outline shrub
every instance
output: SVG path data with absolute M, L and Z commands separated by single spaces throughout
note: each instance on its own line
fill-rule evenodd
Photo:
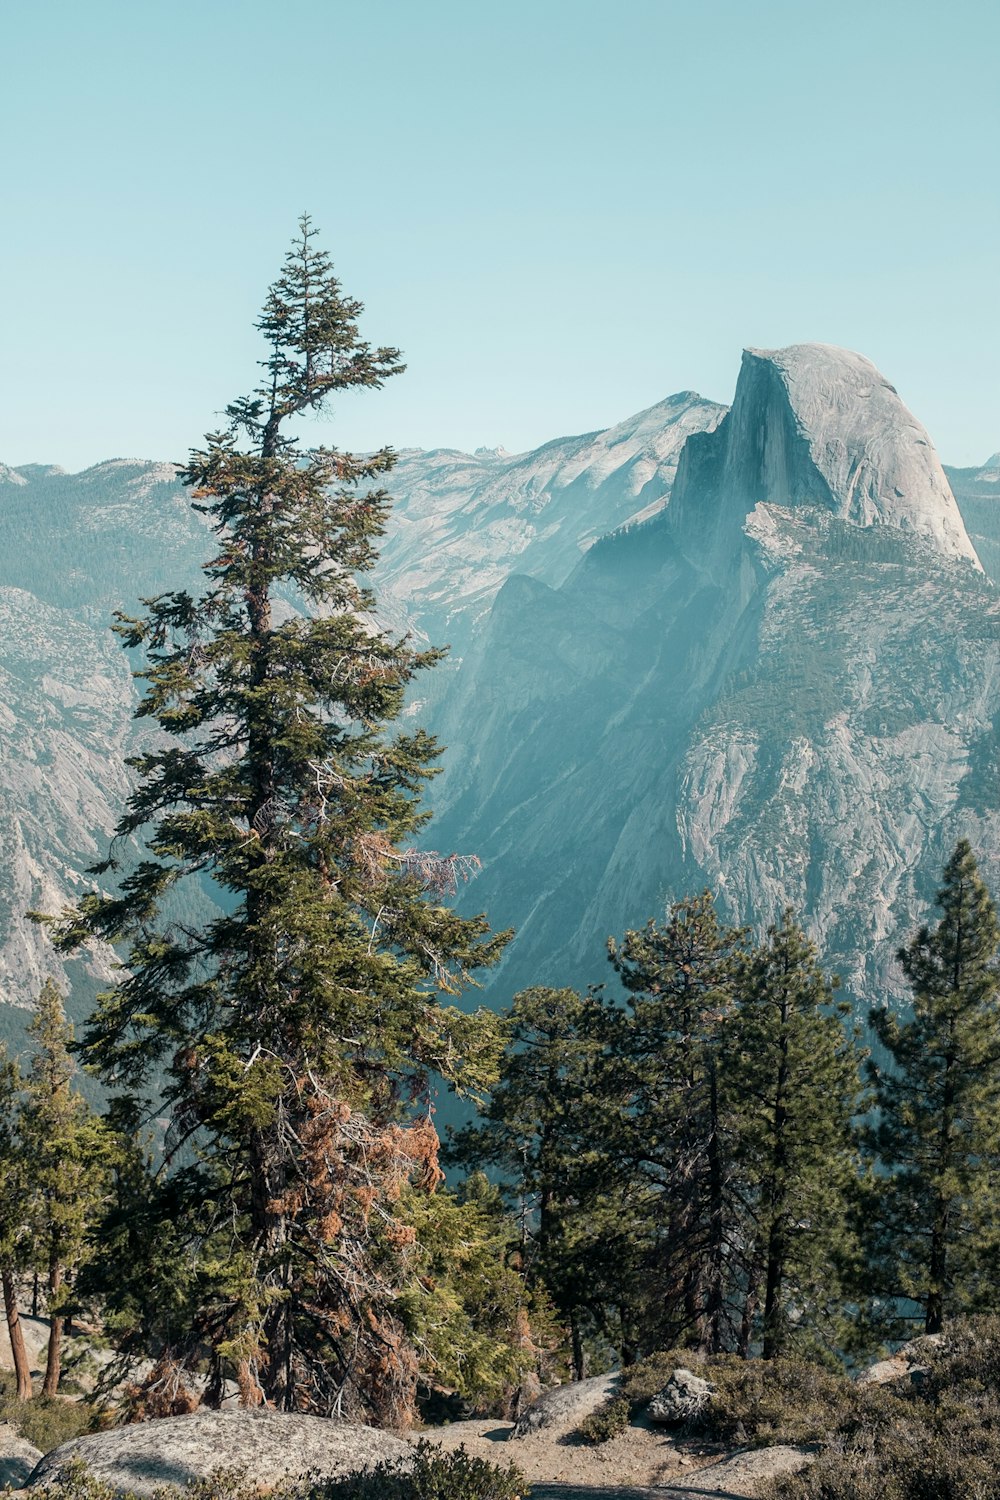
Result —
M 916 1420 L 886 1432 L 878 1449 L 825 1454 L 800 1474 L 781 1477 L 760 1490 L 761 1500 L 982 1500 L 997 1494 L 997 1474 L 1000 1467 L 1000 1435 L 980 1430 L 974 1449 L 968 1447 L 968 1433 L 950 1434 L 929 1430 L 924 1421 Z
M 796 1444 L 826 1441 L 856 1418 L 860 1394 L 851 1379 L 806 1362 L 782 1358 L 766 1361 L 719 1356 L 708 1361 L 708 1376 L 717 1392 L 698 1420 L 699 1429 L 722 1441 L 746 1441 L 752 1444 L 783 1442 Z
M 967 1320 L 953 1325 L 939 1344 L 917 1340 L 915 1351 L 931 1368 L 919 1382 L 898 1383 L 895 1391 L 870 1387 L 860 1392 L 853 1420 L 844 1423 L 835 1450 L 823 1455 L 810 1470 L 774 1481 L 762 1494 L 769 1500 L 981 1500 L 997 1494 L 1000 1469 L 1000 1318 Z
M 429 1443 L 420 1443 L 416 1449 L 412 1466 L 405 1470 L 392 1463 L 383 1463 L 365 1473 L 311 1484 L 298 1491 L 298 1500 L 518 1500 L 524 1489 L 524 1476 L 513 1466 L 503 1469 L 468 1454 L 462 1446 L 456 1452 L 444 1453 Z
M 0 1380 L 0 1422 L 10 1423 L 22 1437 L 44 1453 L 66 1441 L 94 1429 L 95 1415 L 91 1408 L 78 1402 L 38 1396 L 29 1401 L 17 1401 L 9 1376 Z
M 502 1469 L 467 1454 L 464 1448 L 447 1454 L 423 1442 L 415 1449 L 412 1465 L 404 1469 L 397 1463 L 382 1463 L 367 1472 L 334 1479 L 314 1479 L 269 1492 L 269 1500 L 518 1500 L 524 1489 L 524 1478 L 516 1468 Z M 256 1500 L 261 1491 L 243 1471 L 221 1471 L 207 1479 L 193 1482 L 180 1491 L 170 1485 L 157 1492 L 157 1500 L 218 1500 Z M 124 1493 L 90 1474 L 81 1462 L 69 1465 L 60 1480 L 47 1489 L 47 1500 L 139 1500 L 134 1494 Z
M 629 1424 L 631 1406 L 628 1398 L 623 1395 L 615 1395 L 583 1419 L 577 1429 L 578 1435 L 585 1441 L 595 1445 L 604 1443 L 625 1432 Z
M 623 1375 L 622 1394 L 630 1401 L 632 1412 L 638 1412 L 663 1388 L 678 1365 L 692 1369 L 710 1381 L 716 1394 L 688 1428 L 714 1440 L 756 1444 L 779 1442 L 802 1443 L 825 1441 L 855 1417 L 860 1394 L 848 1377 L 807 1361 L 780 1358 L 768 1361 L 742 1359 L 731 1355 L 701 1356 L 690 1350 L 660 1352 L 630 1368 Z

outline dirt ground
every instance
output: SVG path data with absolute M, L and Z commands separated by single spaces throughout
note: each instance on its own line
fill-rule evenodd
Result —
M 585 1444 L 568 1435 L 549 1434 L 544 1430 L 519 1440 L 508 1441 L 511 1425 L 487 1421 L 469 1421 L 427 1431 L 423 1436 L 449 1451 L 464 1446 L 469 1453 L 501 1466 L 513 1462 L 525 1474 L 532 1500 L 666 1500 L 708 1496 L 713 1500 L 742 1500 L 753 1495 L 758 1482 L 774 1473 L 802 1465 L 802 1456 L 787 1448 L 740 1453 L 677 1442 L 662 1430 L 638 1426 L 598 1447 Z

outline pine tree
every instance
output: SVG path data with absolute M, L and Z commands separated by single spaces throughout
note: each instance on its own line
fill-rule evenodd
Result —
M 549 1337 L 550 1310 L 538 1285 L 529 1290 L 521 1271 L 517 1221 L 506 1211 L 500 1191 L 476 1170 L 462 1182 L 458 1191 L 408 1195 L 406 1209 L 412 1217 L 419 1249 L 408 1294 L 403 1299 L 411 1317 L 413 1336 L 424 1352 L 420 1369 L 425 1382 L 452 1390 L 476 1405 L 511 1410 L 517 1403 L 523 1380 L 537 1363 L 542 1351 L 538 1336 Z
M 936 928 L 922 927 L 898 956 L 913 991 L 913 1015 L 905 1021 L 884 1008 L 871 1013 L 871 1025 L 888 1056 L 885 1066 L 869 1065 L 879 1112 L 868 1142 L 886 1176 L 876 1179 L 873 1203 L 878 1229 L 876 1259 L 884 1292 L 919 1303 L 926 1333 L 938 1332 L 949 1315 L 997 1302 L 988 1268 L 1000 1157 L 1000 975 L 997 970 L 1000 924 L 968 841 L 961 840 L 948 861 L 937 900 L 943 914 Z
M 35 1049 L 25 1081 L 18 1122 L 25 1189 L 23 1202 L 32 1244 L 32 1258 L 36 1269 L 45 1275 L 51 1325 L 42 1395 L 55 1396 L 60 1381 L 66 1275 L 81 1264 L 108 1189 L 111 1140 L 104 1124 L 72 1086 L 76 1066 L 70 1051 L 74 1031 L 66 1019 L 62 997 L 55 983 L 48 979 L 42 989 L 28 1033 Z
M 583 1379 L 587 1325 L 606 1326 L 606 1311 L 617 1293 L 629 1297 L 619 1250 L 631 1244 L 620 1195 L 609 1192 L 603 1123 L 606 1103 L 597 1089 L 609 1017 L 597 994 L 537 986 L 516 995 L 507 1018 L 508 1034 L 498 1083 L 483 1111 L 481 1122 L 460 1131 L 450 1147 L 450 1158 L 473 1169 L 491 1166 L 499 1171 L 519 1232 L 521 1266 L 530 1294 L 544 1287 L 569 1333 L 575 1379 Z
M 814 1319 L 837 1309 L 838 1260 L 848 1256 L 849 1203 L 859 1167 L 853 1119 L 860 1104 L 857 1043 L 843 1023 L 849 1007 L 834 1003 L 834 986 L 820 971 L 816 951 L 788 908 L 780 924 L 770 927 L 765 941 L 740 962 L 736 979 L 736 1008 L 726 1030 L 722 1071 L 732 1108 L 740 1114 L 740 1172 L 747 1196 L 749 1237 L 743 1252 L 748 1274 L 741 1345 L 745 1353 L 758 1322 L 756 1315 L 762 1286 L 763 1306 L 759 1322 L 764 1359 L 785 1351 L 794 1334 L 812 1336 Z
M 719 1051 L 733 1003 L 733 977 L 746 938 L 743 930 L 726 928 L 718 920 L 710 890 L 671 905 L 663 925 L 651 920 L 644 929 L 627 931 L 621 945 L 609 939 L 609 957 L 629 993 L 629 1021 L 619 1028 L 610 1070 L 621 1102 L 614 1151 L 645 1184 L 649 1200 L 644 1214 L 653 1232 L 646 1278 L 658 1290 L 659 1306 L 648 1309 L 646 1336 L 654 1329 L 661 1347 L 688 1339 L 709 1354 L 733 1345 L 731 1290 L 738 1199 L 733 1160 L 735 1125 L 720 1075 Z
M 169 737 L 133 761 L 139 780 L 118 835 L 145 837 L 148 853 L 122 880 L 120 895 L 90 895 L 60 929 L 64 947 L 95 937 L 125 945 L 127 969 L 85 1029 L 83 1056 L 115 1090 L 141 1095 L 161 1076 L 168 1131 L 160 1211 L 194 1267 L 185 1335 L 172 1311 L 173 1353 L 182 1364 L 206 1345 L 212 1350 L 211 1400 L 234 1375 L 246 1401 L 331 1412 L 362 1408 L 387 1421 L 404 1417 L 412 1398 L 416 1357 L 395 1308 L 410 1252 L 395 1209 L 406 1183 L 430 1192 L 440 1178 L 428 1080 L 434 1071 L 455 1087 L 476 1087 L 489 1077 L 498 1043 L 493 1019 L 440 1003 L 499 957 L 506 935 L 490 936 L 485 918 L 461 919 L 443 901 L 462 865 L 415 853 L 411 841 L 425 821 L 418 799 L 439 751 L 426 732 L 393 730 L 409 680 L 440 658 L 378 629 L 372 595 L 356 578 L 372 566 L 390 502 L 379 482 L 395 461 L 390 448 L 361 457 L 324 447 L 303 451 L 294 434 L 296 421 L 342 391 L 377 388 L 402 369 L 397 349 L 372 348 L 358 337 L 359 302 L 346 297 L 306 218 L 257 323 L 269 349 L 257 389 L 227 408 L 228 424 L 192 454 L 183 476 L 217 536 L 201 597 L 178 591 L 147 601 L 145 616 L 118 619 L 122 644 L 144 657 L 140 713 Z M 220 892 L 224 914 L 195 927 L 166 921 L 162 902 L 181 882 Z
M 7 1055 L 6 1047 L 0 1044 L 0 1281 L 15 1373 L 17 1400 L 28 1400 L 33 1394 L 31 1373 L 18 1307 L 19 1274 L 26 1260 L 26 1240 L 25 1207 L 27 1195 L 25 1164 L 18 1137 L 18 1112 L 21 1081 L 18 1066 Z

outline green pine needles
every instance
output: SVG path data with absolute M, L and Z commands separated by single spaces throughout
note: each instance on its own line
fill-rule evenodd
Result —
M 902 1020 L 887 1010 L 873 1011 L 870 1022 L 887 1055 L 884 1065 L 870 1068 L 878 1107 L 877 1123 L 868 1134 L 872 1150 L 891 1170 L 888 1179 L 872 1183 L 871 1224 L 877 1280 L 890 1294 L 917 1304 L 926 1333 L 938 1333 L 947 1319 L 961 1312 L 996 1308 L 998 1173 L 1000 1167 L 1000 974 L 997 969 L 1000 923 L 968 842 L 961 840 L 946 866 L 938 901 L 943 914 L 936 928 L 923 927 L 898 955 L 914 993 L 912 1017 Z
M 258 322 L 268 350 L 258 388 L 227 408 L 228 424 L 192 453 L 183 476 L 216 535 L 201 597 L 178 591 L 146 601 L 142 617 L 118 617 L 122 644 L 139 655 L 144 695 L 137 714 L 157 727 L 149 749 L 132 762 L 138 781 L 117 836 L 142 838 L 148 854 L 123 876 L 116 896 L 89 895 L 55 927 L 63 949 L 97 938 L 125 947 L 123 977 L 100 1001 L 81 1042 L 85 1061 L 119 1094 L 163 1093 L 152 1111 L 168 1118 L 164 1164 L 146 1188 L 147 1253 L 154 1259 L 157 1222 L 172 1247 L 171 1307 L 134 1315 L 135 1347 L 156 1347 L 181 1370 L 208 1365 L 210 1399 L 236 1379 L 246 1402 L 401 1420 L 411 1407 L 417 1362 L 398 1302 L 413 1251 L 404 1190 L 430 1191 L 439 1180 L 429 1078 L 474 1091 L 488 1083 L 497 1045 L 495 1019 L 440 1003 L 499 957 L 507 935 L 490 935 L 485 918 L 461 919 L 444 902 L 456 879 L 456 862 L 414 855 L 411 842 L 426 820 L 418 799 L 439 752 L 431 736 L 395 727 L 409 681 L 440 658 L 378 628 L 372 594 L 357 579 L 372 567 L 390 503 L 381 482 L 395 461 L 389 448 L 362 457 L 324 447 L 304 451 L 295 436 L 295 421 L 342 391 L 379 387 L 403 368 L 396 348 L 372 348 L 358 337 L 359 303 L 345 297 L 306 217 Z M 216 892 L 221 913 L 197 926 L 164 917 L 164 900 L 179 883 Z

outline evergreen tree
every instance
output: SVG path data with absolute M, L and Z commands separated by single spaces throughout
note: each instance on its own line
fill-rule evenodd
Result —
M 490 1166 L 500 1170 L 510 1208 L 518 1224 L 522 1268 L 529 1291 L 545 1289 L 569 1334 L 575 1379 L 583 1378 L 587 1326 L 607 1327 L 607 1309 L 629 1295 L 620 1253 L 629 1241 L 621 1196 L 608 1193 L 604 1128 L 607 1100 L 601 1098 L 596 1079 L 605 1077 L 601 1062 L 609 1017 L 597 994 L 535 986 L 516 995 L 507 1018 L 508 1034 L 498 1083 L 484 1108 L 481 1122 L 460 1131 L 450 1147 L 450 1159 L 475 1169 Z
M 968 841 L 961 840 L 948 861 L 937 900 L 943 914 L 936 928 L 922 927 L 898 956 L 913 991 L 913 1016 L 903 1021 L 886 1009 L 874 1010 L 870 1022 L 888 1056 L 886 1066 L 869 1065 L 876 1091 L 877 1121 L 868 1142 L 887 1178 L 876 1178 L 873 1205 L 878 1231 L 875 1253 L 883 1289 L 891 1296 L 911 1299 L 921 1306 L 925 1332 L 938 1332 L 949 1315 L 995 1303 L 996 1296 L 987 1267 L 993 1239 L 1000 1143 L 1000 977 L 997 970 L 1000 924 Z
M 25 1203 L 27 1195 L 24 1159 L 18 1137 L 18 1114 L 20 1079 L 18 1067 L 7 1055 L 6 1047 L 0 1044 L 0 1281 L 16 1380 L 17 1400 L 29 1400 L 33 1394 L 30 1366 L 18 1309 L 19 1276 L 26 1259 Z
M 847 1258 L 851 1195 L 859 1167 L 853 1121 L 860 1099 L 856 1040 L 843 1024 L 850 1007 L 834 1004 L 834 984 L 821 973 L 816 952 L 788 908 L 764 941 L 740 962 L 736 978 L 736 1007 L 725 1034 L 722 1071 L 732 1108 L 740 1114 L 739 1168 L 747 1198 L 748 1241 L 743 1250 L 747 1274 L 741 1347 L 746 1353 L 756 1328 L 761 1289 L 764 1299 L 759 1321 L 764 1358 L 784 1352 L 794 1334 L 812 1335 L 815 1318 L 837 1310 L 839 1261 Z
M 627 1169 L 645 1183 L 648 1202 L 643 1215 L 652 1231 L 644 1280 L 656 1290 L 660 1305 L 647 1309 L 645 1335 L 653 1332 L 661 1348 L 687 1339 L 709 1354 L 733 1346 L 731 1282 L 740 1202 L 734 1177 L 735 1122 L 720 1073 L 719 1050 L 732 1009 L 734 970 L 745 941 L 744 931 L 724 927 L 718 920 L 711 891 L 671 905 L 663 925 L 651 920 L 644 929 L 627 931 L 621 945 L 609 939 L 609 957 L 629 993 L 629 1020 L 618 1029 L 608 1072 L 621 1103 L 613 1149 Z
M 35 1269 L 43 1273 L 47 1284 L 50 1328 L 43 1394 L 54 1397 L 59 1386 L 67 1272 L 73 1272 L 84 1257 L 108 1187 L 111 1140 L 102 1122 L 72 1085 L 75 1066 L 70 1050 L 73 1038 L 72 1026 L 66 1020 L 62 997 L 55 983 L 48 979 L 42 989 L 28 1032 L 35 1048 L 26 1080 L 18 1119 L 25 1191 L 22 1206 L 27 1219 Z
M 455 1192 L 443 1190 L 433 1195 L 410 1193 L 407 1208 L 414 1226 L 418 1249 L 410 1289 L 403 1299 L 414 1338 L 421 1350 L 421 1377 L 455 1392 L 477 1405 L 512 1410 L 517 1404 L 523 1380 L 544 1353 L 538 1339 L 548 1339 L 551 1316 L 544 1294 L 537 1285 L 529 1291 L 522 1273 L 516 1220 L 506 1210 L 499 1190 L 481 1172 L 473 1171 Z
M 440 1177 L 429 1101 L 431 1072 L 461 1088 L 488 1080 L 498 1044 L 493 1019 L 440 1003 L 499 956 L 506 936 L 490 936 L 485 918 L 460 919 L 444 902 L 460 863 L 416 854 L 410 842 L 425 821 L 417 800 L 438 752 L 427 733 L 392 731 L 409 680 L 439 658 L 377 628 L 373 596 L 356 579 L 373 565 L 390 500 L 378 483 L 395 461 L 389 448 L 361 457 L 327 447 L 302 451 L 294 424 L 339 392 L 378 387 L 402 369 L 397 349 L 369 347 L 357 333 L 361 304 L 345 296 L 306 218 L 257 323 L 269 349 L 257 389 L 228 407 L 228 424 L 191 455 L 184 477 L 217 536 L 200 599 L 182 591 L 147 600 L 145 616 L 118 621 L 123 644 L 144 655 L 141 715 L 170 737 L 135 760 L 138 782 L 118 835 L 145 837 L 148 851 L 112 898 L 92 893 L 60 927 L 64 947 L 96 937 L 127 947 L 125 975 L 101 1002 L 82 1039 L 85 1058 L 116 1092 L 142 1094 L 161 1076 L 169 1127 L 157 1212 L 185 1242 L 190 1306 L 168 1318 L 181 1364 L 211 1349 L 213 1400 L 228 1374 L 239 1380 L 244 1400 L 330 1412 L 362 1408 L 387 1421 L 404 1417 L 412 1400 L 416 1356 L 395 1308 L 413 1254 L 397 1215 L 405 1185 L 431 1192 Z M 172 924 L 161 915 L 165 896 L 183 880 L 221 891 L 224 914 L 197 927 Z

